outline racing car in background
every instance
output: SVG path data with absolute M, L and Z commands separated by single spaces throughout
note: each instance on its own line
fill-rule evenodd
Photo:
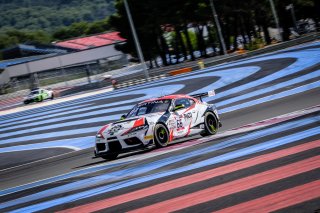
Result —
M 210 91 L 206 93 L 191 95 L 170 95 L 147 100 L 137 104 L 126 114 L 122 116 L 120 121 L 108 124 L 101 128 L 96 135 L 95 152 L 95 157 L 99 157 L 111 160 L 116 158 L 121 153 L 136 149 L 144 148 L 153 145 L 159 148 L 167 146 L 171 142 L 176 139 L 196 134 L 204 136 L 216 134 L 221 124 L 218 113 L 215 105 L 206 103 L 202 101 L 202 97 L 215 95 L 214 91 Z
M 54 99 L 54 92 L 51 90 L 44 89 L 38 88 L 34 88 L 36 89 L 32 89 L 30 93 L 29 93 L 27 97 L 25 97 L 23 102 L 24 104 L 28 104 L 34 102 L 40 102 L 47 99 Z

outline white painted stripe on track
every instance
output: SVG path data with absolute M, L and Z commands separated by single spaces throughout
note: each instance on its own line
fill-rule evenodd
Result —
M 43 103 L 26 107 L 26 106 L 8 110 L 2 111 L 0 111 L 0 116 L 3 115 L 14 113 L 31 109 L 39 108 L 40 107 L 47 106 L 55 104 L 62 103 L 68 101 L 77 99 L 90 96 L 99 94 L 109 92 L 113 90 L 113 88 L 107 88 L 103 89 L 100 89 L 96 91 L 88 92 L 84 94 L 79 94 L 61 98 L 48 102 Z

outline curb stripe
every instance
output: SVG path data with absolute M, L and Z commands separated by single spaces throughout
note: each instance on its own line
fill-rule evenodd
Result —
M 161 202 L 155 204 L 131 211 L 129 212 L 135 212 L 144 213 L 155 212 L 161 208 L 161 212 L 170 212 L 179 210 L 183 209 L 199 204 L 210 201 L 229 195 L 246 190 L 277 181 L 283 179 L 306 172 L 316 169 L 320 167 L 320 156 L 316 156 L 294 163 L 290 164 L 260 173 L 243 178 L 223 184 L 215 186 L 202 190 L 175 198 L 167 201 Z
M 270 212 L 285 208 L 294 205 L 308 201 L 320 197 L 320 179 L 300 186 L 289 189 L 276 193 L 256 199 L 243 203 L 227 208 L 214 212 L 217 213 L 231 213 L 235 212 L 239 213 L 254 212 Z
M 191 175 L 174 180 L 155 185 L 148 188 L 139 190 L 125 194 L 91 203 L 81 206 L 69 209 L 62 211 L 63 212 L 73 212 L 77 213 L 86 212 L 91 212 L 100 210 L 121 204 L 127 202 L 139 199 L 184 186 L 216 177 L 219 176 L 236 171 L 247 168 L 270 161 L 301 152 L 315 148 L 320 147 L 320 140 L 315 141 L 293 147 L 283 150 L 277 151 L 273 153 L 263 155 L 224 166 L 203 172 Z

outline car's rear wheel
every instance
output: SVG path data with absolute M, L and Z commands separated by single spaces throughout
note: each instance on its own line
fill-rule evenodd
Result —
M 52 92 L 51 99 L 52 101 L 54 98 L 54 94 Z
M 111 153 L 103 156 L 100 156 L 104 159 L 109 160 L 115 160 L 118 156 L 120 154 L 116 153 Z
M 156 147 L 160 148 L 162 147 L 166 147 L 168 145 L 169 139 L 169 132 L 165 125 L 160 123 L 155 125 L 154 134 L 154 140 Z
M 217 133 L 219 127 L 219 123 L 215 115 L 211 112 L 207 112 L 205 115 L 204 121 L 204 125 L 205 127 L 204 132 L 199 135 L 204 136 L 213 135 Z

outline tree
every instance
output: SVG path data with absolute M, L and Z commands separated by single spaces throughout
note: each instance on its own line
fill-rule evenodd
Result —
M 4 1 L 2 0 L 0 6 L 1 13 L 0 24 L 0 31 L 7 27 L 11 27 L 20 30 L 42 30 L 51 33 L 62 27 L 69 26 L 74 23 L 83 21 L 90 22 L 101 20 L 114 13 L 115 9 L 113 5 L 113 0 L 58 0 L 54 1 L 40 0 L 18 0 Z

